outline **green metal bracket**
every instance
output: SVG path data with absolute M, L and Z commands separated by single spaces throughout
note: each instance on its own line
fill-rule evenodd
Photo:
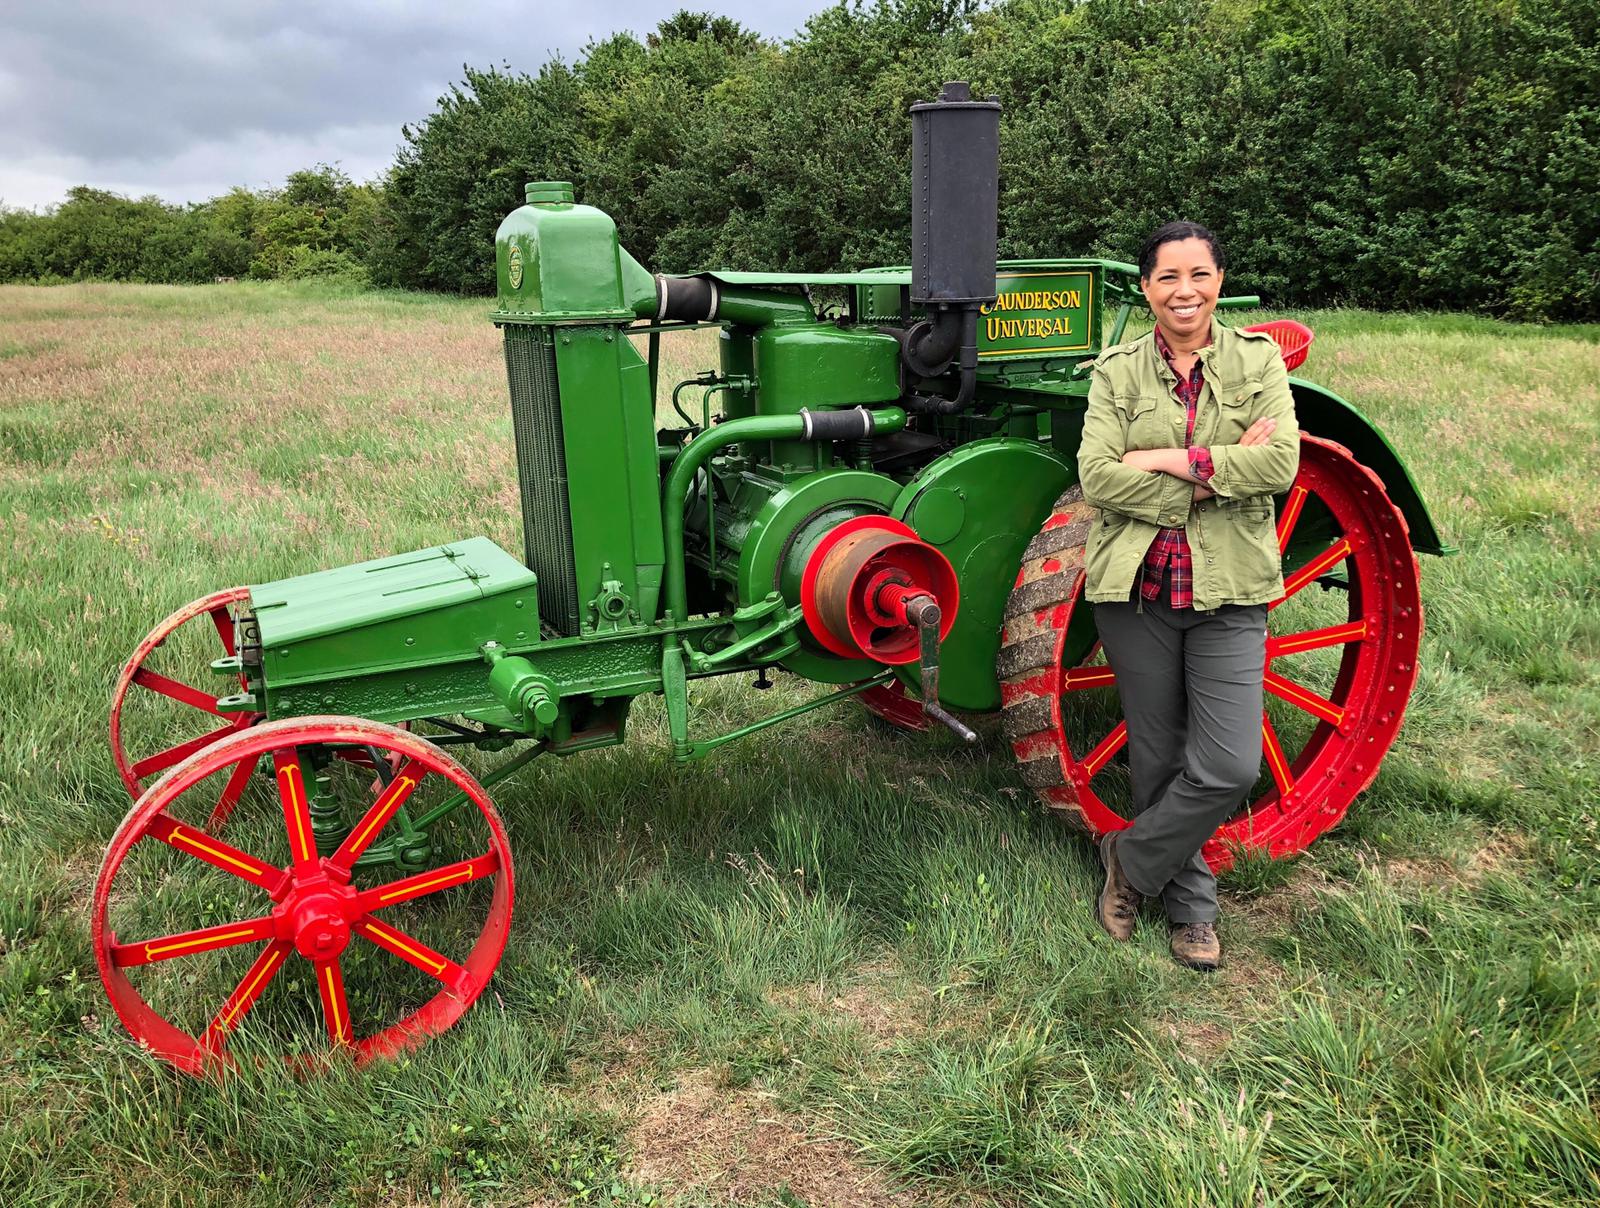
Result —
M 640 620 L 639 613 L 625 589 L 625 585 L 615 577 L 611 563 L 606 561 L 602 565 L 603 578 L 598 595 L 587 603 L 587 610 L 590 615 L 592 631 L 597 632 L 615 632 L 638 624 Z
M 872 687 L 888 683 L 893 677 L 893 672 L 885 672 L 867 680 L 811 700 L 724 735 L 709 739 L 683 743 L 681 755 L 677 753 L 678 746 L 675 742 L 675 754 L 680 762 L 688 762 L 703 758 L 721 746 L 840 700 L 856 695 Z
M 714 653 L 706 653 L 687 647 L 689 666 L 696 673 L 709 672 L 743 658 L 771 639 L 795 629 L 803 620 L 803 608 L 798 605 L 786 608 L 781 593 L 772 591 L 762 602 L 737 609 L 731 620 L 735 625 L 753 623 L 777 612 L 775 619 Z M 798 639 L 765 656 L 766 661 L 777 662 L 798 648 Z
M 479 785 L 486 790 L 506 779 L 546 750 L 546 743 L 539 742 L 487 773 L 476 778 Z M 460 807 L 468 803 L 468 795 L 463 791 L 454 794 L 411 822 L 412 831 L 423 832 Z
M 662 690 L 668 715 L 669 731 L 675 760 L 681 761 L 687 758 L 687 714 L 688 710 L 687 679 L 683 649 L 678 643 L 669 640 L 663 644 L 662 671 Z

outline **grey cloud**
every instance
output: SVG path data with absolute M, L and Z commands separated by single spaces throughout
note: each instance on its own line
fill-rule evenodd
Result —
M 13 205 L 58 200 L 67 185 L 81 183 L 197 200 L 234 183 L 257 185 L 319 160 L 341 159 L 358 179 L 391 160 L 403 124 L 422 119 L 467 63 L 480 68 L 507 62 L 513 70 L 534 72 L 554 54 L 571 61 L 587 42 L 624 29 L 643 34 L 678 7 L 715 9 L 772 38 L 789 36 L 828 0 L 779 5 L 750 0 L 650 3 L 641 0 L 451 3 L 381 0 L 326 4 L 218 0 L 211 3 L 98 3 L 93 0 L 56 0 L 46 3 L 0 3 L 0 198 Z M 63 182 L 53 198 L 36 196 L 56 178 Z

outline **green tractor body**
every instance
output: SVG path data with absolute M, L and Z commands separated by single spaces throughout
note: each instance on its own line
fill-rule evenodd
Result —
M 499 956 L 485 938 L 460 965 L 374 920 L 380 891 L 346 892 L 351 870 L 392 863 L 397 901 L 458 879 L 503 878 L 483 935 L 502 934 L 510 890 L 503 835 L 482 790 L 541 752 L 565 754 L 621 742 L 631 700 L 663 693 L 674 755 L 680 761 L 847 696 L 900 727 L 945 724 L 972 741 L 964 715 L 1000 712 L 1023 777 L 1053 809 L 1095 834 L 1127 823 L 1097 778 L 1113 773 L 1126 730 L 1101 706 L 1103 738 L 1073 736 L 1076 702 L 1111 686 L 1088 608 L 1077 608 L 1084 536 L 1092 517 L 1075 490 L 1077 450 L 1095 355 L 1123 338 L 1141 299 L 1133 266 L 1095 259 L 994 261 L 994 174 L 953 171 L 997 138 L 998 107 L 959 90 L 919 110 L 912 265 L 829 274 L 652 274 L 620 246 L 614 221 L 559 182 L 536 182 L 496 235 L 497 323 L 503 334 L 524 532 L 516 555 L 480 536 L 221 594 L 174 614 L 128 661 L 113 709 L 113 750 L 136 804 L 102 875 L 95 935 L 119 861 L 141 836 L 189 847 L 218 868 L 253 860 L 176 825 L 167 800 L 223 766 L 235 767 L 210 818 L 224 821 L 255 769 L 275 770 L 295 860 L 283 873 L 249 864 L 250 877 L 281 904 L 249 937 L 266 939 L 258 981 L 290 943 L 315 964 L 334 1041 L 344 993 L 326 970 L 353 933 L 448 983 L 450 1000 L 372 1042 L 377 1054 L 452 1022 Z M 1301 482 L 1275 501 L 1288 595 L 1339 600 L 1332 620 L 1300 619 L 1269 635 L 1267 691 L 1305 722 L 1294 734 L 1265 716 L 1262 789 L 1207 852 L 1218 867 L 1240 846 L 1293 853 L 1340 818 L 1394 738 L 1415 673 L 1421 614 L 1413 552 L 1447 552 L 1407 469 L 1373 424 L 1331 390 L 1291 378 L 1305 442 Z M 690 680 L 732 674 L 762 681 L 773 668 L 827 687 L 812 698 L 726 734 L 701 733 L 691 706 Z M 234 1015 L 225 1011 L 197 1041 L 151 1017 L 121 970 L 155 957 L 105 938 L 101 966 L 120 1015 L 137 1034 L 184 1068 L 206 1068 Z M 137 761 L 123 754 L 122 699 L 140 685 L 231 720 L 222 728 Z M 177 626 L 210 615 L 225 647 L 210 669 L 228 681 L 215 700 L 151 671 L 145 661 Z M 425 880 L 431 829 L 466 803 L 489 818 L 490 852 Z M 718 329 L 719 362 L 680 384 L 659 382 L 661 338 L 707 325 Z M 523 752 L 476 781 L 434 749 L 454 744 L 499 750 L 518 742 Z M 341 760 L 376 770 L 377 803 L 341 809 L 334 800 Z M 429 770 L 461 791 L 416 816 L 395 801 Z M 1273 672 L 1274 660 L 1309 651 L 1334 660 L 1318 685 Z M 655 403 L 669 394 L 678 419 L 661 427 Z M 206 930 L 184 943 L 222 942 Z

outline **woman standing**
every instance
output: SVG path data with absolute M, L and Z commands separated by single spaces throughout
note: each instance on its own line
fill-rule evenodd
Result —
M 1299 437 L 1286 369 L 1271 337 L 1227 328 L 1213 321 L 1226 263 L 1215 235 L 1197 224 L 1173 221 L 1153 232 L 1140 252 L 1140 284 L 1156 323 L 1152 333 L 1103 351 L 1095 363 L 1078 462 L 1084 499 L 1103 510 L 1086 549 L 1085 588 L 1127 718 L 1134 820 L 1099 844 L 1106 877 L 1094 911 L 1101 926 L 1117 940 L 1130 939 L 1141 897 L 1160 897 L 1168 920 L 1172 955 L 1183 965 L 1209 971 L 1221 963 L 1215 878 L 1200 853 L 1201 845 L 1238 808 L 1260 767 L 1267 605 L 1283 592 L 1271 497 L 1289 488 L 1298 470 Z

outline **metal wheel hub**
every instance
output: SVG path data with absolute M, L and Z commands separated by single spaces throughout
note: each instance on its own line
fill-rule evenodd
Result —
M 273 912 L 280 920 L 280 936 L 293 941 L 301 955 L 311 961 L 328 961 L 340 955 L 348 945 L 351 935 L 350 923 L 362 913 L 355 901 L 355 895 L 347 889 L 341 891 L 324 883 L 319 885 L 296 883 L 285 902 Z

